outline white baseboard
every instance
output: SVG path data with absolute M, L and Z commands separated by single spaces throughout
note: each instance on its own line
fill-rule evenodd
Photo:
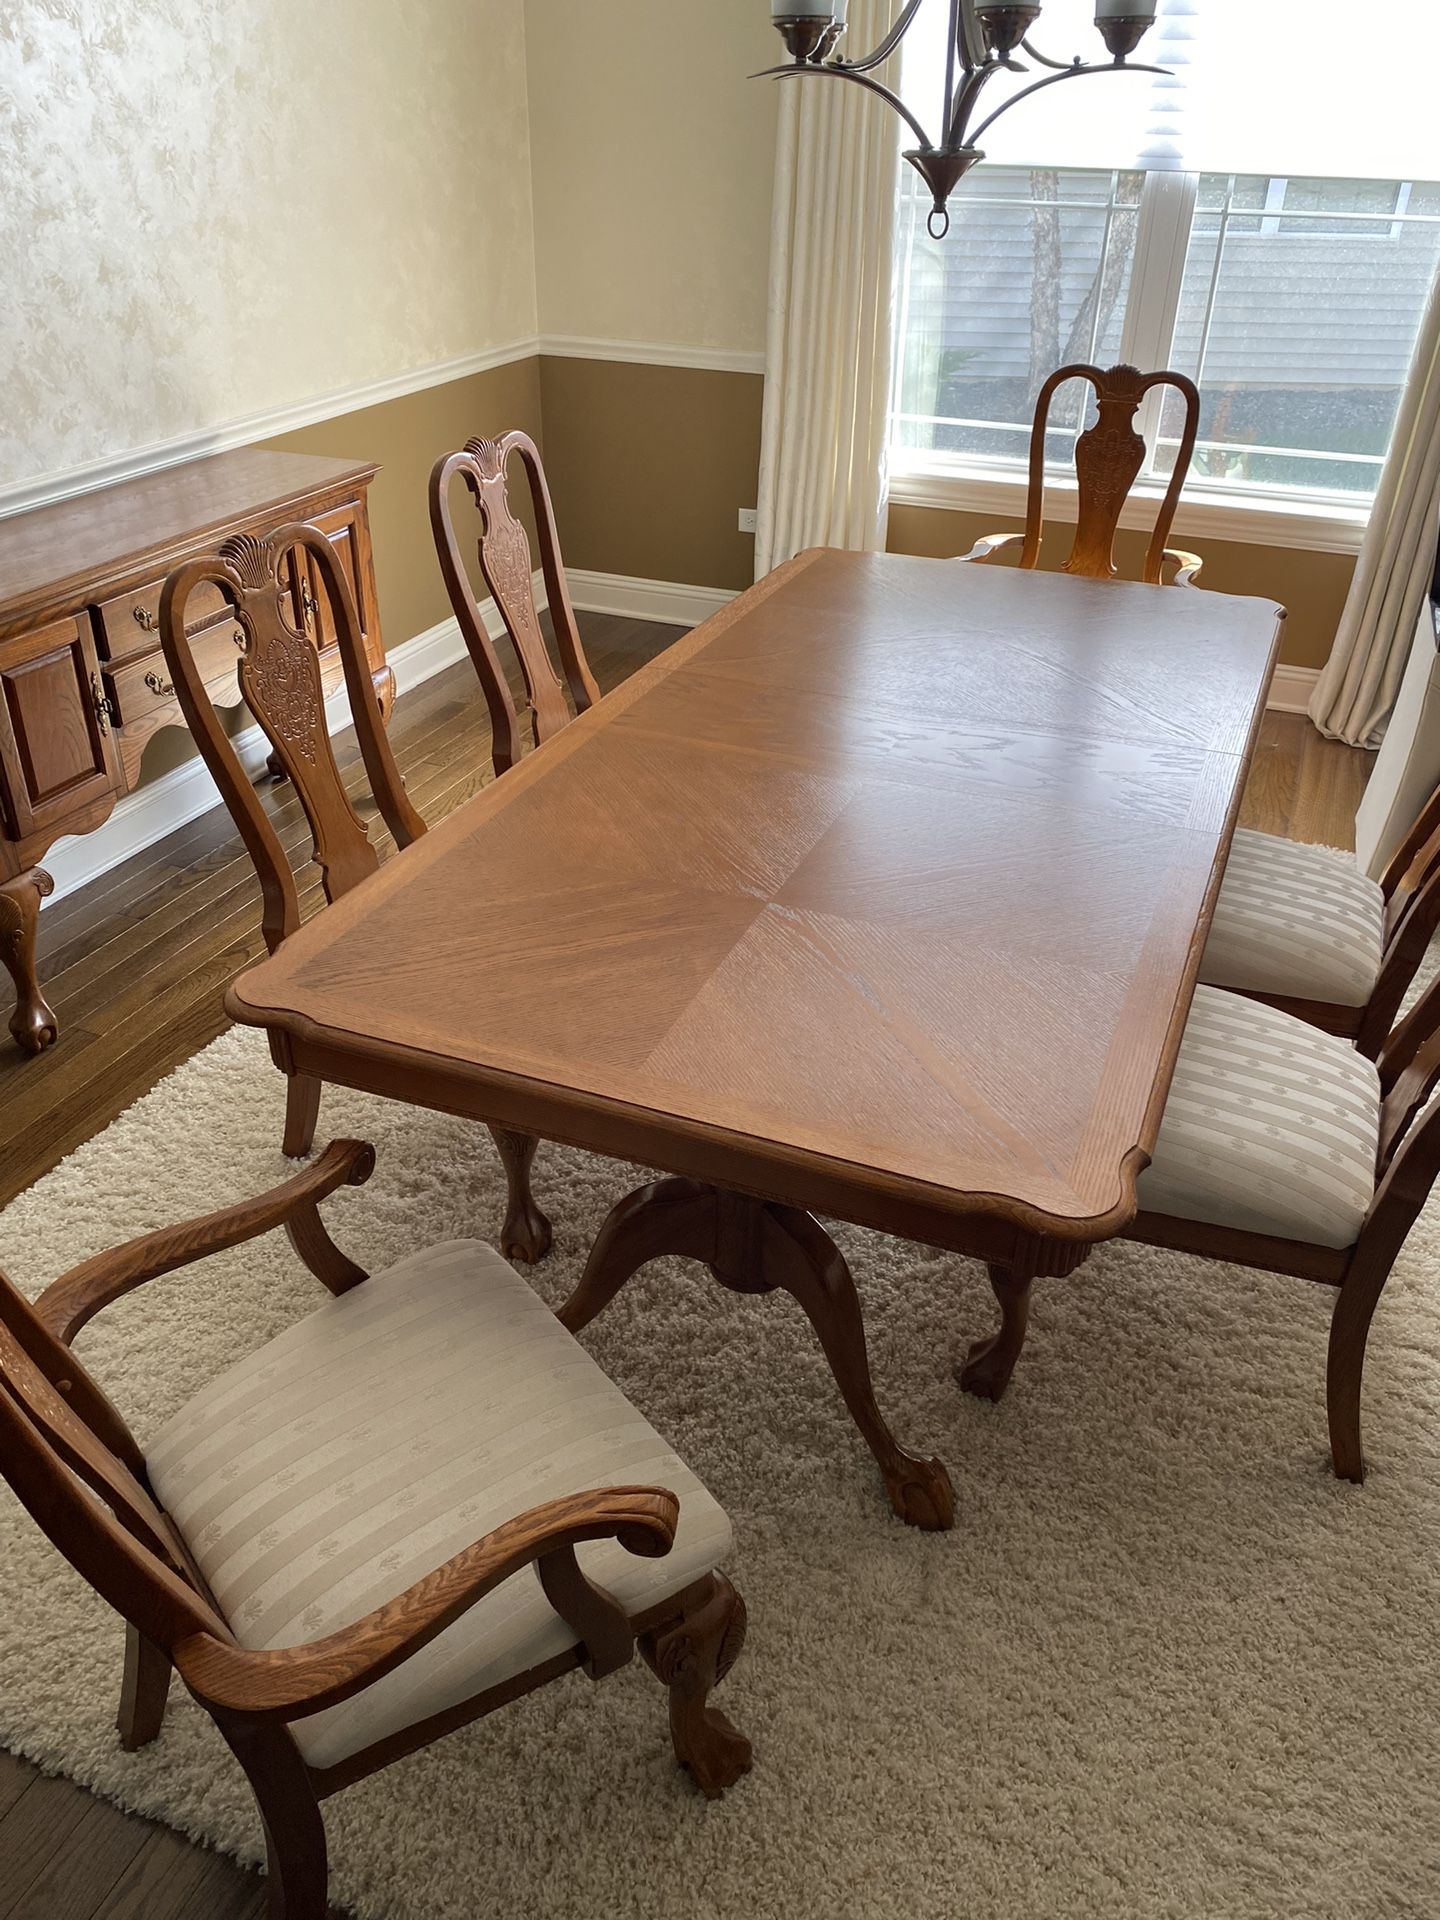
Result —
M 57 842 L 41 863 L 56 881 L 52 902 L 72 893 L 220 804 L 222 799 L 204 763 L 198 756 L 119 800 L 107 821 L 93 832 Z M 458 624 L 452 616 L 391 650 L 387 655 L 400 695 L 414 689 L 467 656 Z M 248 776 L 258 779 L 268 758 L 269 744 L 258 725 L 248 726 L 231 741 Z M 332 735 L 351 724 L 348 701 L 343 685 L 326 703 L 327 728 Z M 492 599 L 481 606 L 487 630 L 497 638 L 504 625 Z M 537 605 L 545 607 L 544 579 L 538 571 L 533 578 Z
M 688 627 L 696 626 L 738 596 L 735 590 L 680 584 L 571 568 L 566 570 L 573 603 L 577 609 Z
M 1319 670 L 1280 664 L 1275 670 L 1267 703 L 1270 710 L 1305 714 L 1312 693 L 1319 676 Z

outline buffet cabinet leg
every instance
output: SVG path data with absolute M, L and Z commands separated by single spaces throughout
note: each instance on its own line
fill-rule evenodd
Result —
M 41 900 L 53 891 L 53 879 L 42 869 L 36 868 L 0 883 L 0 957 L 14 982 L 16 1002 L 9 1024 L 11 1035 L 23 1050 L 36 1055 L 58 1040 L 58 1021 L 42 994 L 36 970 L 36 937 Z

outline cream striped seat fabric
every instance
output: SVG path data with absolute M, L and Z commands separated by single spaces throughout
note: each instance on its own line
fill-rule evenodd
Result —
M 1364 1006 L 1371 996 L 1381 966 L 1385 904 L 1380 886 L 1359 870 L 1353 856 L 1241 828 L 1235 834 L 1201 968 L 1201 979 L 1214 986 L 1346 1006 Z
M 1381 1094 L 1378 1072 L 1346 1042 L 1262 1003 L 1202 986 L 1197 988 L 1152 1160 L 1138 1183 L 1140 1209 L 1339 1249 L 1354 1244 L 1374 1192 Z
M 607 1540 L 578 1548 L 582 1568 L 633 1613 L 675 1595 L 721 1563 L 731 1547 L 730 1523 L 712 1497 L 507 1263 L 481 1242 L 461 1241 L 419 1252 L 326 1305 L 212 1382 L 156 1435 L 147 1456 L 153 1487 L 189 1546 L 240 1644 L 264 1650 L 311 1641 L 357 1620 L 493 1528 L 552 1498 L 615 1485 L 656 1485 L 672 1489 L 681 1503 L 677 1539 L 668 1557 L 647 1560 Z M 533 1568 L 503 1583 L 418 1654 L 349 1702 L 292 1725 L 308 1764 L 323 1768 L 574 1646 L 575 1637 L 547 1604 Z

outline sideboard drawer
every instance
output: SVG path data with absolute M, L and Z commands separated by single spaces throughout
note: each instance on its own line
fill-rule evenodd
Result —
M 164 582 L 162 577 L 135 591 L 101 602 L 96 623 L 98 649 L 102 657 L 116 662 L 158 647 L 160 598 Z M 196 587 L 187 605 L 186 631 L 196 634 L 230 615 L 231 605 L 218 585 L 207 582 Z
M 144 722 L 163 709 L 171 724 L 176 721 L 174 688 L 163 653 L 157 649 L 148 654 L 103 671 L 104 684 L 119 723 L 127 728 Z M 236 670 L 240 658 L 239 629 L 232 616 L 222 626 L 191 636 L 190 642 L 196 665 L 212 698 L 222 705 L 240 704 Z

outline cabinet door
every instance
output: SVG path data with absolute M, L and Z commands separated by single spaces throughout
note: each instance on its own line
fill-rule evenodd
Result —
M 57 829 L 86 806 L 124 787 L 88 617 L 67 618 L 0 647 L 0 763 L 3 767 L 6 809 L 10 831 L 19 839 Z

